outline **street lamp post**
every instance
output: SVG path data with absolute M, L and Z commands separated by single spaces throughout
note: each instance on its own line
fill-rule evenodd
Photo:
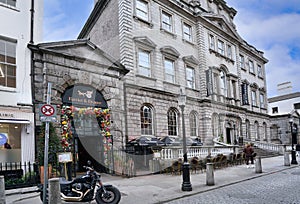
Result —
M 298 142 L 296 142 L 297 138 L 296 140 L 297 136 L 297 127 L 295 127 L 293 123 L 293 119 L 290 119 L 289 123 L 290 123 L 291 130 L 292 142 L 292 148 L 291 155 L 292 157 L 291 164 L 298 164 L 296 158 L 296 152 L 294 148 L 294 144 Z
M 192 186 L 190 180 L 190 166 L 187 160 L 187 156 L 186 139 L 185 127 L 184 116 L 184 110 L 186 102 L 186 95 L 183 94 L 181 89 L 178 99 L 178 104 L 181 109 L 182 115 L 182 124 L 183 142 L 183 151 L 184 161 L 182 169 L 183 173 L 183 180 L 182 187 L 182 191 L 192 191 Z

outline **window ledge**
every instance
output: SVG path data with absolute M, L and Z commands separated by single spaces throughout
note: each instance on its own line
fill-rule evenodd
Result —
M 191 44 L 189 45 L 195 46 L 195 43 L 191 41 L 184 39 L 181 40 L 185 43 Z
M 147 76 L 139 74 L 136 74 L 136 77 L 142 78 L 154 81 L 158 81 L 156 80 L 158 79 L 154 78 Z
M 163 81 L 164 84 L 167 84 L 172 85 L 178 87 L 180 87 L 180 85 L 175 83 L 176 82 L 172 83 L 174 82 Z
M 132 17 L 137 21 L 139 21 L 147 25 L 151 28 L 154 26 L 153 23 L 152 23 L 141 18 L 135 15 Z
M 0 6 L 13 10 L 18 11 L 19 13 L 20 10 L 15 7 L 4 3 L 0 3 Z
M 232 63 L 233 65 L 235 61 L 225 56 L 214 50 L 210 48 L 209 47 L 209 52 L 212 53 L 214 53 L 216 57 L 220 57 L 225 59 L 226 61 Z
M 171 36 L 175 39 L 177 38 L 177 35 L 173 33 L 162 28 L 160 28 L 160 31 L 163 33 L 165 33 Z

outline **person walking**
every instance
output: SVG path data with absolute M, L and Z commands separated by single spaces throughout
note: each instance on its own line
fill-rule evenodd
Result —
M 243 151 L 245 154 L 245 159 L 247 167 L 248 168 L 254 168 L 254 156 L 253 158 L 254 151 L 251 145 L 252 144 L 247 144 L 244 149 Z M 249 159 L 251 163 L 250 167 L 249 165 Z

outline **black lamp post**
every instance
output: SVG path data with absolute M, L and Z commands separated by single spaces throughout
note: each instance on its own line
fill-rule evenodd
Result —
M 292 142 L 292 148 L 291 155 L 292 157 L 291 164 L 298 164 L 296 158 L 296 152 L 294 148 L 294 144 L 297 143 L 297 132 L 298 132 L 297 128 L 293 123 L 293 119 L 290 119 L 289 123 L 290 123 L 291 130 Z
M 183 170 L 183 176 L 182 191 L 192 191 L 192 186 L 190 180 L 190 166 L 187 160 L 187 156 L 186 139 L 185 127 L 184 116 L 184 110 L 186 102 L 186 95 L 183 94 L 181 89 L 178 99 L 178 104 L 181 109 L 182 115 L 182 124 L 183 142 L 183 152 L 184 160 L 183 167 L 182 172 Z

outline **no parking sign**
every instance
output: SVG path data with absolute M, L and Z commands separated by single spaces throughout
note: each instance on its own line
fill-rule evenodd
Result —
M 39 114 L 41 122 L 55 122 L 56 120 L 57 113 L 56 112 L 56 105 L 44 104 L 40 104 L 39 107 Z

